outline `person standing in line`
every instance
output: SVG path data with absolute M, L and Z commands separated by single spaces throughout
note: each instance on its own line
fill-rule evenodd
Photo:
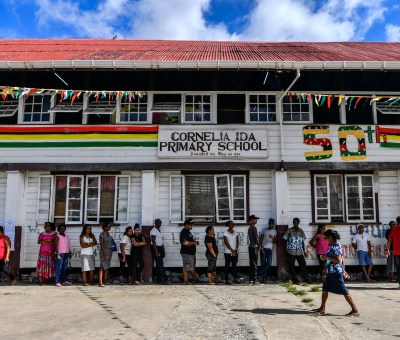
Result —
M 387 261 L 386 272 L 388 276 L 390 282 L 396 282 L 396 277 L 395 272 L 396 274 L 396 269 L 394 261 L 393 249 L 393 245 L 392 243 L 390 248 L 388 248 Z M 390 221 L 389 224 L 390 229 L 387 229 L 385 233 L 385 237 L 389 242 L 389 236 L 391 232 L 392 229 L 396 226 L 396 222 L 394 221 Z
M 248 229 L 249 247 L 248 245 L 249 259 L 249 266 L 250 264 L 249 273 L 249 283 L 254 285 L 258 285 L 259 283 L 257 280 L 257 274 L 258 252 L 258 245 L 259 247 L 258 233 L 256 225 L 259 218 L 254 215 L 249 216 L 250 225 Z
M 385 251 L 387 256 L 389 254 L 391 246 L 393 245 L 393 253 L 394 259 L 397 275 L 397 281 L 399 285 L 398 289 L 400 289 L 400 217 L 399 215 L 396 219 L 396 221 L 397 225 L 391 230 Z
M 9 237 L 4 234 L 4 230 L 3 226 L 0 226 L 0 277 L 3 272 L 9 279 L 11 284 L 11 285 L 15 286 L 16 284 L 16 280 L 14 276 L 9 270 L 8 266 L 11 248 L 11 243 Z
M 308 281 L 307 270 L 305 258 L 305 247 L 304 243 L 306 239 L 304 231 L 299 227 L 300 221 L 297 217 L 293 219 L 293 227 L 288 229 L 283 237 L 284 240 L 286 240 L 286 252 L 288 263 L 288 267 L 292 282 L 295 284 L 299 284 L 300 282 L 297 276 L 295 268 L 295 262 L 299 263 L 301 273 L 303 280 Z
M 132 269 L 132 273 L 134 284 L 139 285 L 141 282 L 141 274 L 144 267 L 143 252 L 143 247 L 147 245 L 146 240 L 141 233 L 139 224 L 135 224 L 134 228 L 134 232 L 131 240 L 132 244 L 131 251 Z
M 324 236 L 327 240 L 330 247 L 325 255 L 320 255 L 321 259 L 325 262 L 325 269 L 322 278 L 323 283 L 322 292 L 322 299 L 321 306 L 312 311 L 324 316 L 326 312 L 326 303 L 328 298 L 329 292 L 336 294 L 343 295 L 351 307 L 351 311 L 345 315 L 348 316 L 359 316 L 359 312 L 353 301 L 351 296 L 345 286 L 344 281 L 343 254 L 341 245 L 338 241 L 340 237 L 339 233 L 335 230 L 330 229 L 324 232 Z
M 216 271 L 216 266 L 218 254 L 218 247 L 215 235 L 214 227 L 210 225 L 205 230 L 206 234 L 204 243 L 206 247 L 206 251 L 205 255 L 207 259 L 208 263 L 207 273 L 208 281 L 208 285 L 214 285 L 213 277 L 214 275 L 214 279 L 218 284 L 219 280 Z
M 72 283 L 67 280 L 67 273 L 68 263 L 71 256 L 70 245 L 70 240 L 69 236 L 65 233 L 66 229 L 65 223 L 57 226 L 58 234 L 55 239 L 56 259 L 56 272 L 55 276 L 56 286 L 60 287 L 63 285 L 71 285 Z
M 112 243 L 113 239 L 109 232 L 111 229 L 111 223 L 107 222 L 103 222 L 102 225 L 103 232 L 99 235 L 100 245 L 100 258 L 99 281 L 99 287 L 104 287 L 107 283 L 108 270 L 111 266 L 112 250 Z
M 310 243 L 316 250 L 316 252 L 319 263 L 321 273 L 324 271 L 325 267 L 325 261 L 324 261 L 320 259 L 320 255 L 325 255 L 329 248 L 329 244 L 325 238 L 324 235 L 325 230 L 326 232 L 326 226 L 323 224 L 319 224 L 317 230 L 317 231 L 313 238 L 311 239 Z
M 374 281 L 370 279 L 373 266 L 373 262 L 371 256 L 371 239 L 369 234 L 365 230 L 364 226 L 360 223 L 357 227 L 358 233 L 353 237 L 352 244 L 353 248 L 358 251 L 357 252 L 359 260 L 359 263 L 362 268 L 367 283 Z M 368 266 L 368 271 L 366 267 L 366 266 Z
M 181 230 L 180 235 L 181 250 L 180 251 L 182 257 L 183 263 L 183 278 L 185 284 L 189 284 L 188 276 L 188 272 L 191 271 L 193 280 L 198 283 L 198 276 L 195 269 L 196 265 L 196 246 L 199 245 L 199 241 L 195 241 L 192 233 L 191 232 L 193 226 L 191 218 L 184 221 L 184 228 Z
M 161 230 L 162 221 L 159 219 L 155 219 L 154 224 L 155 225 L 152 229 L 150 233 L 151 239 L 151 250 L 153 258 L 153 262 L 155 262 L 156 266 L 156 282 L 159 284 L 168 283 L 168 279 L 166 273 L 163 260 L 165 256 L 165 252 L 163 236 Z
M 120 285 L 124 285 L 124 276 L 126 276 L 129 284 L 133 283 L 132 272 L 131 249 L 132 245 L 131 238 L 133 234 L 132 227 L 128 226 L 125 230 L 124 234 L 120 242 L 120 248 L 118 252 L 118 256 L 120 265 Z M 125 271 L 126 265 L 128 269 L 127 274 Z
M 80 254 L 81 264 L 81 268 L 83 279 L 83 286 L 88 286 L 92 285 L 95 268 L 95 259 L 93 247 L 97 245 L 97 241 L 94 234 L 92 232 L 92 226 L 86 223 L 83 227 L 80 237 L 80 242 L 81 250 Z M 89 271 L 89 282 L 87 279 L 87 274 Z
M 241 282 L 238 275 L 237 270 L 238 257 L 239 245 L 240 245 L 239 241 L 239 237 L 238 233 L 234 229 L 234 221 L 228 221 L 225 225 L 229 228 L 223 233 L 225 247 L 224 251 L 225 265 L 224 269 L 225 277 L 225 284 L 230 284 L 229 278 L 229 274 L 230 268 L 232 271 L 232 275 L 234 279 L 234 282 L 239 283 Z
M 47 281 L 55 276 L 56 267 L 55 260 L 55 240 L 56 236 L 54 223 L 49 222 L 45 222 L 44 227 L 45 231 L 39 234 L 38 239 L 38 243 L 40 247 L 37 265 L 36 273 L 39 278 L 39 284 L 42 285 Z
M 265 228 L 262 233 L 259 240 L 260 244 L 260 259 L 261 265 L 258 272 L 258 275 L 261 279 L 263 283 L 266 283 L 268 276 L 268 271 L 272 264 L 273 245 L 276 241 L 277 232 L 275 228 L 275 220 L 272 218 L 270 218 L 268 224 L 268 228 Z

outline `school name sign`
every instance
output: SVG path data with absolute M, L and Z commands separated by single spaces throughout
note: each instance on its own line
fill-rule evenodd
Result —
M 268 156 L 267 147 L 267 130 L 249 128 L 251 129 L 216 129 L 212 127 L 203 127 L 186 127 L 171 129 L 164 129 L 160 128 L 158 136 L 158 157 L 173 158 L 265 158 Z

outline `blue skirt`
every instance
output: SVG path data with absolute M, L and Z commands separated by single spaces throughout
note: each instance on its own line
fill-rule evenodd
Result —
M 326 276 L 326 280 L 323 284 L 322 290 L 328 292 L 341 295 L 348 295 L 349 293 L 346 287 L 345 287 L 343 275 L 339 273 L 327 273 Z

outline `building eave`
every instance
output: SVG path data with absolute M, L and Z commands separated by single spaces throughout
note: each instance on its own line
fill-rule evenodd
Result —
M 163 61 L 107 60 L 44 60 L 42 61 L 0 61 L 0 70 L 8 70 L 12 71 L 21 70 L 38 70 L 51 69 L 55 70 L 66 69 L 110 69 L 151 70 L 238 70 L 309 70 L 316 71 L 331 70 L 342 71 L 346 70 L 357 71 L 369 70 L 370 71 L 396 71 L 400 70 L 400 61 L 315 61 L 311 62 L 271 61 L 180 61 L 173 62 L 169 61 Z

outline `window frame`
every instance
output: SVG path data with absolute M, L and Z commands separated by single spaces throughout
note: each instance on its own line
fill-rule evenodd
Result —
M 246 103 L 245 122 L 246 124 L 257 125 L 267 125 L 280 123 L 279 122 L 278 96 L 276 92 L 271 93 L 269 92 L 265 93 L 253 92 L 249 92 L 251 93 L 246 93 Z M 265 105 L 267 106 L 267 112 L 266 110 L 267 117 L 271 114 L 268 110 L 268 96 L 274 96 L 275 98 L 275 120 L 273 121 L 269 120 L 265 121 L 251 121 L 250 117 L 251 113 L 250 106 L 252 104 L 250 101 L 250 97 L 252 96 L 257 96 L 257 103 L 259 106 L 259 96 L 266 96 L 267 98 Z M 258 115 L 259 115 L 260 111 L 257 111 Z
M 43 112 L 42 113 L 43 107 L 43 100 L 44 96 L 49 96 L 50 100 L 49 111 L 45 112 L 49 114 L 49 120 L 47 121 L 24 121 L 25 108 L 26 104 L 26 96 L 23 96 L 19 97 L 18 114 L 18 124 L 22 125 L 26 124 L 27 125 L 50 125 L 54 123 L 54 116 L 53 112 L 50 111 L 53 106 L 54 106 L 54 100 L 55 96 L 50 94 L 44 93 L 36 93 L 38 94 L 33 94 L 28 97 L 33 97 L 32 100 L 34 100 L 34 97 L 42 97 L 41 107 L 41 111 L 40 114 L 42 118 Z M 33 114 L 32 112 L 29 114 Z M 32 105 L 34 105 L 33 102 Z
M 150 104 L 149 95 L 146 94 L 142 97 L 138 96 L 140 95 L 135 94 L 135 100 L 137 97 L 138 101 L 138 108 L 142 105 L 146 105 L 146 120 L 142 121 L 136 120 L 138 121 L 130 121 L 132 120 L 125 121 L 121 119 L 122 114 L 128 114 L 128 117 L 131 113 L 139 115 L 138 116 L 138 120 L 139 119 L 140 109 L 136 112 L 130 112 L 132 111 L 122 113 L 121 108 L 122 110 L 122 105 L 126 105 L 127 104 L 131 106 L 132 102 L 123 103 L 121 97 L 118 98 L 117 103 L 116 120 L 118 124 L 131 125 L 138 125 L 149 124 L 150 107 L 149 109 Z M 146 98 L 146 102 L 144 103 L 140 102 L 140 100 L 144 97 Z
M 169 177 L 169 218 L 171 223 L 182 223 L 187 217 L 185 209 L 186 207 L 186 176 L 202 176 L 213 177 L 214 183 L 214 195 L 215 203 L 214 201 L 215 210 L 214 217 L 215 223 L 223 223 L 227 220 L 221 220 L 219 217 L 217 202 L 217 183 L 216 178 L 228 176 L 229 193 L 230 217 L 229 219 L 237 223 L 247 223 L 247 214 L 249 201 L 248 192 L 249 183 L 248 182 L 248 174 L 242 173 L 214 173 L 214 174 L 198 172 L 189 173 L 181 174 L 171 174 Z M 244 204 L 244 220 L 239 220 L 235 219 L 233 201 L 234 203 L 233 190 L 233 180 L 237 177 L 243 178 L 244 192 L 244 198 L 243 196 Z M 181 219 L 172 219 L 172 196 L 173 186 L 172 182 L 173 178 L 181 178 L 181 193 L 182 195 L 180 200 L 181 202 Z M 206 221 L 202 221 L 198 223 L 210 223 Z
M 284 117 L 285 113 L 284 109 L 284 105 L 288 105 L 292 108 L 293 104 L 297 104 L 292 102 L 286 103 L 284 102 L 285 98 L 289 98 L 287 94 L 282 100 L 281 104 L 279 110 L 280 108 L 282 123 L 285 124 L 300 124 L 309 123 L 313 122 L 313 107 L 311 101 L 303 103 L 300 99 L 299 104 L 301 108 L 304 105 L 308 105 L 308 109 L 309 119 L 307 120 L 295 120 L 295 122 L 292 118 L 293 114 L 293 111 L 290 112 L 291 118 L 291 120 L 285 120 Z M 292 98 L 298 99 L 296 95 L 293 95 Z M 304 111 L 300 111 L 300 115 L 302 115 Z
M 130 205 L 130 201 L 131 179 L 130 175 L 97 174 L 83 174 L 85 175 L 78 174 L 74 175 L 62 174 L 55 174 L 57 175 L 40 176 L 43 177 L 52 177 L 51 199 L 50 216 L 53 218 L 64 218 L 64 223 L 67 225 L 73 225 L 87 223 L 95 225 L 100 223 L 100 219 L 101 189 L 101 178 L 104 176 L 115 176 L 115 187 L 113 209 L 113 223 L 128 223 L 129 219 Z M 80 219 L 79 221 L 68 221 L 68 210 L 69 188 L 69 182 L 71 177 L 77 177 L 81 178 L 81 196 Z M 88 190 L 88 179 L 94 177 L 98 178 L 98 182 L 97 215 L 96 221 L 88 221 L 87 216 L 88 198 L 87 194 Z M 56 178 L 62 176 L 67 177 L 67 184 L 65 202 L 65 216 L 55 216 L 54 211 L 56 192 L 55 182 L 56 184 Z M 124 178 L 128 179 L 127 186 L 127 195 L 126 202 L 127 200 L 126 220 L 121 219 L 117 219 L 117 200 L 121 199 L 118 197 L 119 180 L 120 178 Z M 39 190 L 40 192 L 40 185 Z
M 375 189 L 374 174 L 370 172 L 358 172 L 354 173 L 348 172 L 311 172 L 312 179 L 311 181 L 312 191 L 312 223 L 329 223 L 342 224 L 365 223 L 378 223 L 379 213 L 379 205 L 377 193 Z M 342 199 L 343 219 L 341 222 L 337 221 L 332 221 L 331 216 L 330 205 L 328 205 L 328 215 L 330 219 L 318 219 L 317 212 L 317 197 L 316 192 L 317 188 L 316 181 L 317 177 L 328 177 L 331 175 L 341 175 L 342 191 Z M 362 200 L 362 184 L 361 177 L 366 176 L 371 177 L 372 189 L 373 215 L 374 215 L 373 219 L 368 220 L 364 219 L 363 206 L 360 206 L 360 219 L 349 220 L 348 215 L 348 203 L 347 184 L 346 177 L 358 177 L 359 188 L 361 188 L 359 192 Z M 328 191 L 328 204 L 329 202 L 329 193 Z M 329 189 L 329 181 L 327 184 Z
M 182 101 L 181 120 L 181 124 L 194 125 L 204 125 L 213 124 L 214 122 L 214 118 L 216 110 L 215 103 L 216 103 L 215 94 L 207 92 L 183 92 L 182 95 Z M 186 107 L 187 101 L 186 103 L 187 96 L 201 96 L 203 100 L 204 95 L 205 96 L 209 96 L 210 98 L 210 102 L 205 104 L 209 104 L 210 106 L 210 120 L 208 121 L 187 121 L 186 118 Z M 192 106 L 197 105 L 194 103 L 190 103 Z M 202 107 L 204 104 L 204 100 L 201 103 Z M 202 113 L 202 118 L 204 115 L 204 110 Z

